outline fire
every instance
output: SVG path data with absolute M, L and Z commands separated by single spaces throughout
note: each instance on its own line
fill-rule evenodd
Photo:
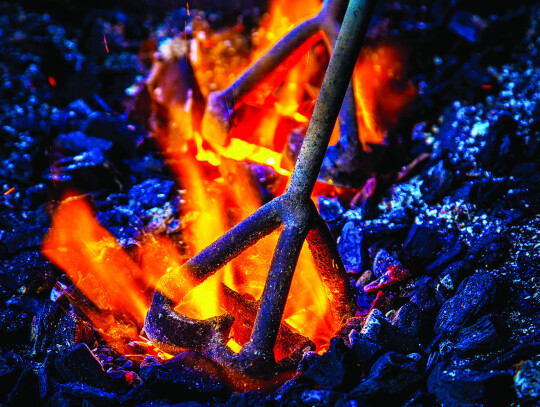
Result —
M 127 341 L 137 339 L 159 277 L 179 270 L 183 263 L 261 206 L 261 197 L 244 165 L 248 161 L 269 166 L 284 177 L 289 176 L 283 153 L 292 130 L 305 131 L 328 59 L 322 34 L 314 36 L 290 56 L 261 83 L 240 101 L 233 101 L 236 113 L 229 141 L 224 146 L 212 142 L 212 134 L 201 134 L 200 122 L 204 100 L 212 90 L 225 88 L 252 61 L 300 21 L 319 12 L 320 1 L 308 0 L 301 3 L 281 0 L 273 2 L 270 15 L 253 35 L 255 49 L 246 51 L 238 26 L 230 32 L 213 33 L 200 17 L 194 16 L 194 39 L 170 42 L 171 60 L 157 61 L 146 83 L 155 113 L 153 133 L 180 185 L 185 190 L 182 218 L 182 236 L 188 252 L 181 254 L 173 242 L 165 236 L 148 235 L 142 239 L 135 256 L 124 251 L 114 237 L 97 222 L 90 206 L 80 197 L 67 197 L 56 210 L 52 226 L 43 243 L 43 253 L 65 271 L 76 286 L 93 304 L 81 308 L 95 327 L 105 338 L 120 349 Z M 260 298 L 279 232 L 275 231 L 201 283 L 188 275 L 180 276 L 180 290 L 175 291 L 176 311 L 194 318 L 204 319 L 232 312 L 236 305 L 249 308 Z M 395 124 L 399 113 L 416 93 L 411 84 L 397 90 L 396 85 L 404 75 L 401 53 L 394 47 L 384 45 L 366 50 L 357 62 L 353 80 L 360 136 L 363 144 L 384 142 L 386 132 Z M 319 351 L 324 350 L 339 326 L 332 316 L 328 297 L 308 249 L 304 246 L 299 260 L 281 323 L 314 341 Z M 253 323 L 252 309 L 232 326 L 229 346 L 236 351 L 250 338 L 243 325 Z M 227 52 L 235 44 L 239 45 L 235 52 Z M 276 353 L 278 359 L 288 355 Z
M 367 144 L 380 144 L 386 141 L 386 133 L 395 126 L 402 111 L 413 99 L 417 93 L 415 87 L 404 79 L 405 71 L 404 54 L 397 47 L 386 44 L 380 44 L 373 47 L 363 47 L 355 68 L 353 76 L 353 85 L 355 96 L 360 139 L 365 149 Z
M 97 222 L 89 205 L 82 197 L 67 197 L 57 208 L 51 228 L 44 240 L 42 250 L 45 255 L 65 271 L 77 287 L 92 303 L 94 307 L 82 305 L 81 309 L 99 332 L 113 344 L 120 348 L 128 341 L 136 338 L 150 304 L 150 296 L 148 290 L 157 276 L 143 273 L 138 265 L 120 246 L 114 237 Z
M 302 21 L 317 14 L 321 7 L 321 2 L 317 0 L 308 0 L 300 2 L 295 2 L 284 0 L 277 0 L 272 2 L 270 11 L 263 19 L 258 30 L 254 34 L 254 41 L 256 44 L 256 50 L 253 55 L 253 59 L 260 57 L 264 52 L 297 24 Z
M 206 164 L 188 157 L 178 157 L 170 161 L 173 169 L 186 189 L 184 219 L 188 219 L 184 231 L 190 255 L 194 255 L 261 206 L 259 193 L 249 180 L 249 175 L 240 161 L 224 160 L 220 166 L 219 177 L 213 179 L 201 170 Z M 227 306 L 227 293 L 224 289 L 223 285 L 240 294 L 245 298 L 256 300 L 260 298 L 266 279 L 270 262 L 279 233 L 275 232 L 241 254 L 223 268 L 187 293 L 175 310 L 192 318 L 205 319 L 231 311 Z M 304 247 L 301 254 L 282 321 L 295 331 L 313 340 L 321 350 L 327 346 L 333 333 L 339 328 L 333 319 L 329 309 L 330 304 L 308 248 Z M 243 333 L 241 342 L 237 339 L 229 345 L 235 350 L 250 338 Z M 241 328 L 237 325 L 233 325 L 232 333 Z M 287 355 L 276 355 L 280 358 Z

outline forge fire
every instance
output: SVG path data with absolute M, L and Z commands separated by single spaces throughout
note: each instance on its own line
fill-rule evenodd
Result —
M 93 6 L 56 0 L 40 5 L 27 0 L 1 4 L 0 174 L 0 405 L 215 406 L 534 405 L 540 401 L 539 281 L 540 247 L 539 7 L 533 1 L 491 6 L 482 1 L 456 2 L 345 0 L 240 0 L 226 3 L 212 0 L 150 2 L 146 0 L 99 2 Z

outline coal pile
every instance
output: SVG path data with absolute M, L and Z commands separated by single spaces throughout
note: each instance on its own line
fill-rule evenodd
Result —
M 163 362 L 144 342 L 132 341 L 122 353 L 109 345 L 80 310 L 85 299 L 66 274 L 41 254 L 41 245 L 65 191 L 76 190 L 90 202 L 98 221 L 114 235 L 121 247 L 137 261 L 136 249 L 148 234 L 168 236 L 181 250 L 183 190 L 143 124 L 126 120 L 130 88 L 149 73 L 137 54 L 151 33 L 165 36 L 183 30 L 186 9 L 171 10 L 165 17 L 106 5 L 71 21 L 62 13 L 35 11 L 4 2 L 0 4 L 0 72 L 2 79 L 0 100 L 0 405 L 139 406 L 185 405 L 258 406 L 358 406 L 383 405 L 424 406 L 535 405 L 540 402 L 540 90 L 540 10 L 534 1 L 492 6 L 482 2 L 382 2 L 378 5 L 367 42 L 396 41 L 409 47 L 409 70 L 419 95 L 391 133 L 389 143 L 400 143 L 400 149 L 390 151 L 356 199 L 319 196 L 319 210 L 332 231 L 357 296 L 358 312 L 335 335 L 326 353 L 306 352 L 292 377 L 275 391 L 233 393 L 214 363 L 191 349 Z M 266 168 L 246 163 L 246 168 L 271 180 Z M 229 23 L 216 12 L 212 17 L 219 26 Z M 242 12 L 255 19 L 255 8 Z

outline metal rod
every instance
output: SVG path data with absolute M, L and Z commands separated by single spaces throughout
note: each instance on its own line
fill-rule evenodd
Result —
M 314 186 L 338 115 L 361 47 L 362 41 L 369 24 L 370 16 L 373 10 L 375 1 L 371 0 L 351 0 L 344 18 L 317 101 L 289 186 L 286 192 L 300 201 L 309 199 Z

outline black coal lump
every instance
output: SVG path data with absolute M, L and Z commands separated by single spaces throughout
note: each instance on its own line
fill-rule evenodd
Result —
M 423 266 L 434 260 L 441 245 L 440 242 L 438 233 L 430 227 L 423 225 L 413 224 L 400 253 L 400 259 L 407 265 L 413 265 L 416 267 Z
M 314 361 L 305 371 L 304 377 L 317 386 L 324 390 L 338 390 L 346 388 L 353 385 L 357 375 L 355 357 L 354 353 L 350 348 L 346 346 L 342 338 L 333 338 L 328 351 Z
M 461 328 L 495 304 L 500 289 L 501 281 L 492 274 L 484 271 L 478 271 L 463 282 L 459 288 L 457 293 L 443 304 L 438 314 L 434 330 L 437 335 L 443 334 L 448 337 L 453 335 L 458 332 Z
M 516 373 L 514 377 L 514 384 L 519 400 L 525 405 L 537 405 L 540 401 L 540 368 L 537 363 L 535 363 L 531 360 L 527 360 L 519 365 Z
M 334 406 L 339 405 L 343 403 L 347 397 L 347 394 L 325 390 L 307 390 L 302 393 L 301 401 L 310 406 L 321 406 L 321 407 L 333 405 Z
M 104 370 L 101 364 L 86 344 L 79 344 L 55 360 L 55 366 L 63 378 L 67 382 L 81 382 L 88 386 L 96 387 L 106 392 L 112 392 L 115 390 L 111 380 Z
M 445 160 L 441 160 L 427 171 L 423 179 L 423 182 L 420 188 L 424 199 L 427 203 L 431 204 L 435 203 L 448 193 L 455 183 L 455 170 L 451 169 Z
M 71 382 L 64 384 L 59 384 L 59 388 L 63 395 L 72 397 L 76 399 L 80 399 L 98 406 L 116 405 L 117 395 L 113 392 L 108 392 L 96 387 L 90 385 L 84 382 Z
M 214 363 L 193 351 L 186 351 L 161 365 L 151 365 L 141 366 L 139 375 L 146 385 L 151 389 L 153 393 L 177 402 L 192 400 L 199 401 L 208 401 L 215 398 L 221 399 L 225 398 L 228 394 L 226 387 L 221 383 L 217 374 L 217 370 Z
M 128 195 L 131 201 L 137 202 L 146 209 L 163 206 L 169 199 L 174 186 L 174 182 L 170 180 L 161 180 L 154 177 L 132 187 L 129 192 Z
M 461 361 L 456 359 L 450 362 L 441 362 L 435 366 L 427 381 L 428 391 L 436 396 L 437 402 L 442 405 L 451 407 L 489 405 L 497 406 L 510 405 L 511 401 L 515 398 L 515 392 L 513 386 L 512 374 L 508 371 L 499 371 L 495 370 L 487 371 L 477 371 L 471 369 Z
M 242 392 L 244 393 L 233 394 L 229 399 L 226 404 L 227 407 L 271 407 L 275 404 L 267 396 L 258 392 Z
M 42 309 L 32 321 L 32 335 L 34 339 L 34 346 L 33 350 L 37 358 L 43 357 L 53 351 L 63 351 L 72 348 L 82 342 L 92 344 L 94 340 L 94 333 L 87 323 L 74 313 L 69 311 L 55 302 L 50 301 L 46 301 L 43 305 Z
M 345 224 L 338 242 L 338 249 L 345 267 L 348 272 L 362 272 L 366 268 L 367 258 L 368 257 L 363 230 L 353 221 L 347 221 Z
M 40 397 L 38 383 L 38 377 L 32 366 L 28 366 L 21 374 L 15 386 L 8 396 L 7 406 L 40 405 Z
M 409 336 L 414 338 L 418 338 L 422 328 L 424 318 L 422 312 L 420 308 L 415 302 L 409 301 L 400 308 L 393 319 L 392 324 L 398 328 L 399 328 Z
M 476 262 L 479 266 L 492 269 L 502 265 L 509 257 L 512 244 L 504 231 L 498 232 L 495 230 L 488 230 L 481 235 L 473 244 L 466 259 L 471 262 Z
M 502 319 L 497 314 L 490 314 L 482 317 L 473 325 L 462 329 L 457 335 L 456 339 L 457 343 L 455 344 L 454 348 L 458 354 L 463 355 L 469 354 L 484 353 L 498 349 L 505 344 L 509 336 L 509 331 L 508 327 Z
M 23 292 L 28 295 L 41 295 L 46 294 L 49 290 L 51 285 L 55 282 L 55 278 L 58 273 L 49 261 L 43 257 L 39 251 L 25 252 L 15 256 L 10 260 L 0 263 L 0 285 L 13 293 L 16 292 Z
M 0 344 L 27 343 L 30 339 L 30 327 L 32 320 L 32 316 L 23 310 L 11 308 L 2 308 L 0 311 Z
M 405 400 L 410 395 L 419 388 L 423 377 L 420 367 L 421 356 L 417 354 L 404 355 L 394 352 L 388 352 L 382 356 L 374 363 L 368 376 L 350 394 L 351 398 L 362 401 L 372 403 L 394 403 Z
M 84 133 L 88 136 L 101 138 L 113 142 L 115 149 L 115 153 L 122 157 L 131 157 L 135 155 L 139 143 L 145 135 L 144 130 L 138 126 L 132 125 L 127 122 L 120 117 L 102 112 L 95 112 L 90 115 L 83 128 Z

